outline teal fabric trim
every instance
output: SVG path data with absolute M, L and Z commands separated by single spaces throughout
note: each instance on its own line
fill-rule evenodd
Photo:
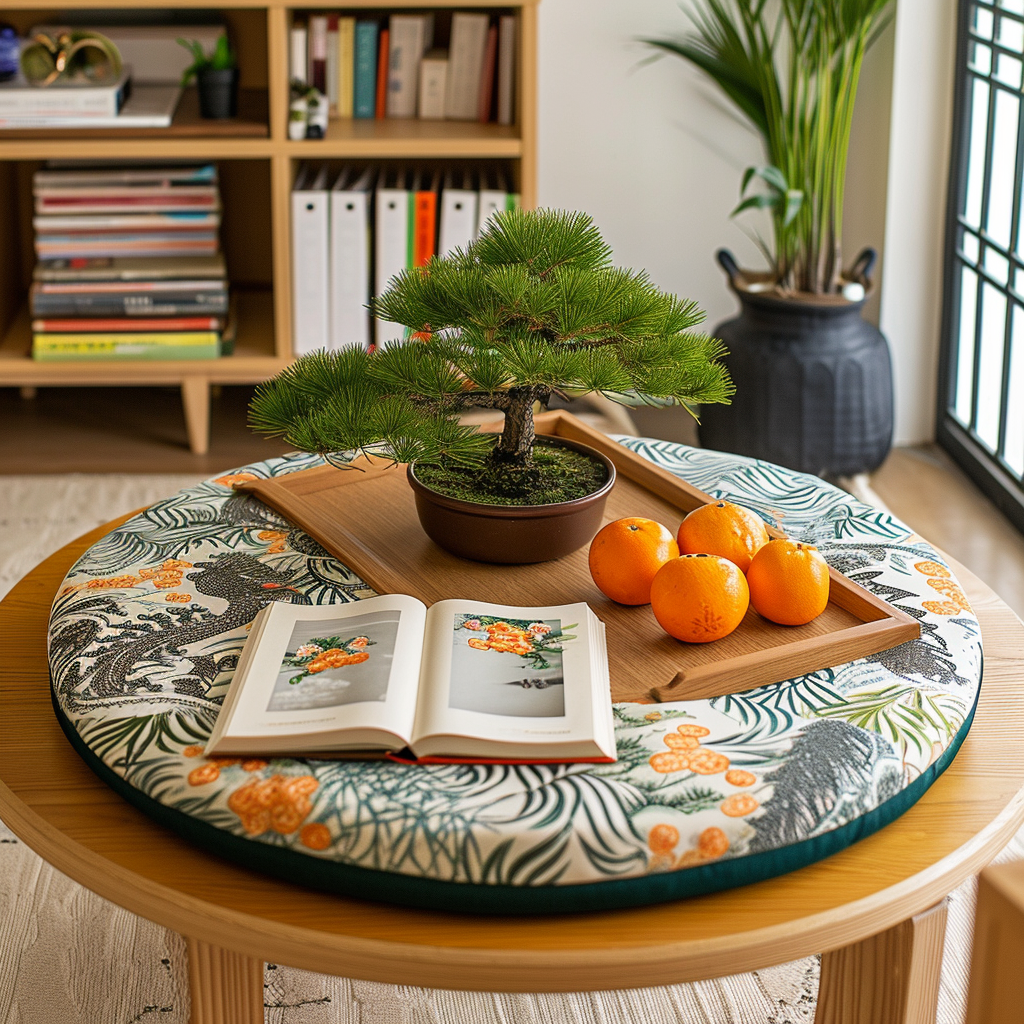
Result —
M 782 875 L 823 859 L 876 832 L 906 812 L 950 765 L 972 726 L 981 685 L 966 720 L 941 756 L 912 783 L 875 809 L 837 829 L 779 849 L 643 877 L 574 885 L 518 886 L 455 883 L 355 867 L 250 840 L 219 829 L 155 801 L 122 779 L 88 748 L 60 708 L 51 684 L 51 696 L 59 725 L 79 755 L 96 774 L 129 803 L 190 842 L 233 863 L 296 884 L 349 897 L 439 911 L 507 915 L 539 915 L 606 911 L 654 904 L 724 890 Z

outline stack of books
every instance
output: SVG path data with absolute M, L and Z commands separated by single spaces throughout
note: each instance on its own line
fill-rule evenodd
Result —
M 292 26 L 290 78 L 315 87 L 327 96 L 331 112 L 337 117 L 362 119 L 401 118 L 446 119 L 512 125 L 514 116 L 514 73 L 516 42 L 516 18 L 511 15 L 441 11 L 423 14 L 395 14 L 385 19 L 319 14 Z
M 404 339 L 405 328 L 392 322 L 371 319 L 367 307 L 371 297 L 381 295 L 395 275 L 408 268 L 424 265 L 433 255 L 445 255 L 472 242 L 496 212 L 518 206 L 519 196 L 510 190 L 506 168 L 492 163 L 451 167 L 443 174 L 432 167 L 346 166 L 338 173 L 325 166 L 302 165 L 292 192 L 293 350 L 297 356 L 318 349 L 335 350 L 350 346 L 384 345 Z
M 40 360 L 105 359 L 207 359 L 221 355 L 228 305 L 226 270 L 219 250 L 220 198 L 215 165 L 198 166 L 109 168 L 65 167 L 37 171 L 34 177 L 36 266 L 31 294 L 33 357 Z

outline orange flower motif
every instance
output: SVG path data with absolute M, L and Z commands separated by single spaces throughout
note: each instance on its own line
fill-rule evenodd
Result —
M 749 814 L 758 808 L 760 802 L 748 793 L 737 793 L 726 798 L 720 806 L 721 813 L 731 817 L 740 817 Z
M 241 758 L 237 757 L 214 756 L 209 758 L 209 761 L 221 768 L 237 765 L 241 762 Z
M 244 760 L 241 765 L 242 769 L 247 772 L 252 772 L 259 771 L 267 767 L 269 762 L 266 760 L 253 758 Z
M 203 785 L 214 781 L 220 776 L 220 768 L 215 763 L 208 763 L 192 770 L 187 777 L 188 785 L 195 786 Z
M 677 728 L 677 732 L 683 736 L 689 736 L 701 738 L 710 734 L 710 729 L 702 725 L 691 723 L 682 723 Z
M 264 530 L 257 534 L 258 539 L 266 541 L 274 541 L 268 548 L 268 553 L 280 553 L 287 550 L 287 543 L 288 531 Z
M 236 484 L 244 482 L 258 479 L 254 474 L 246 472 L 225 475 L 215 479 L 213 482 L 227 487 L 232 487 Z
M 728 851 L 730 843 L 724 831 L 716 827 L 710 827 L 701 832 L 698 842 L 698 850 L 703 857 L 710 859 L 721 857 Z
M 140 580 L 138 576 L 132 575 L 123 575 L 106 579 L 95 579 L 90 581 L 85 585 L 89 589 L 104 589 L 127 588 L 136 586 Z
M 228 807 L 239 817 L 245 831 L 251 835 L 258 835 L 271 829 L 281 835 L 294 833 L 313 807 L 309 795 L 316 790 L 318 783 L 312 776 L 289 777 L 275 775 L 267 779 L 254 778 L 234 791 L 228 799 Z
M 671 851 L 679 841 L 680 835 L 678 829 L 668 824 L 657 824 L 650 831 L 648 837 L 648 846 L 653 853 L 666 853 Z
M 692 771 L 698 774 L 705 775 L 717 774 L 728 769 L 730 762 L 729 757 L 706 748 L 699 748 L 689 754 L 689 766 Z
M 662 718 L 662 714 L 656 711 L 654 712 L 649 712 L 644 716 L 646 721 L 653 722 L 657 721 Z
M 302 827 L 300 834 L 300 842 L 309 849 L 320 851 L 326 849 L 331 843 L 331 837 L 329 829 L 321 823 L 310 823 Z
M 365 636 L 360 636 L 355 638 L 350 642 L 350 646 L 359 648 L 367 646 L 369 642 L 369 638 Z
M 648 761 L 652 769 L 660 773 L 671 773 L 685 769 L 690 765 L 689 757 L 674 751 L 656 752 Z
M 165 596 L 165 601 L 173 603 L 189 603 L 192 599 L 192 595 L 187 593 L 170 593 Z
M 486 650 L 490 648 L 488 642 L 474 637 L 469 639 L 467 642 L 469 647 L 479 650 Z
M 914 568 L 925 576 L 939 577 L 947 579 L 951 578 L 951 573 L 946 567 L 935 561 L 929 560 L 915 563 Z
M 343 667 L 349 665 L 357 664 L 367 661 L 370 656 L 368 652 L 358 652 L 350 654 L 340 648 L 332 648 L 319 655 L 305 667 L 308 673 L 315 674 L 330 669 Z
M 178 573 L 170 574 L 159 574 L 153 581 L 154 586 L 159 589 L 173 589 L 179 586 L 182 582 L 182 574 Z
M 754 784 L 757 780 L 755 775 L 751 772 L 740 769 L 731 769 L 725 773 L 725 779 L 729 784 L 740 787 L 746 787 Z
M 196 745 L 191 745 L 184 748 L 182 752 L 183 756 L 191 758 L 201 755 L 203 752 L 203 747 Z
M 690 736 L 681 736 L 676 733 L 669 733 L 663 737 L 663 742 L 671 749 L 679 751 L 696 749 L 700 746 L 697 738 Z

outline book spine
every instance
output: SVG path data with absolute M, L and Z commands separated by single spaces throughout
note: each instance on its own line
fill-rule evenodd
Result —
M 199 347 L 219 343 L 219 332 L 209 331 L 157 332 L 137 330 L 124 332 L 100 332 L 94 333 L 74 332 L 60 333 L 38 332 L 33 335 L 33 348 L 63 350 L 80 349 L 84 351 L 92 349 L 101 350 L 114 346 L 131 344 L 158 347 Z
M 309 84 L 307 29 L 304 24 L 294 24 L 291 30 L 290 39 L 290 81 L 298 81 L 304 84 Z
M 491 119 L 491 114 L 497 59 L 498 29 L 496 25 L 491 25 L 488 31 L 485 53 L 480 82 L 477 120 L 481 123 L 488 123 Z
M 339 64 L 338 15 L 332 14 L 327 17 L 326 51 L 326 91 L 329 113 L 333 115 L 338 115 L 339 87 Z
M 206 359 L 216 359 L 219 355 L 219 343 L 215 341 L 201 344 L 179 346 L 175 345 L 151 345 L 134 342 L 112 342 L 103 345 L 90 347 L 78 345 L 63 347 L 33 345 L 32 357 L 39 361 L 84 361 L 131 360 L 176 361 Z
M 384 119 L 386 115 L 387 91 L 390 44 L 389 28 L 381 30 L 377 66 L 377 76 L 375 106 L 375 119 Z
M 390 18 L 388 68 L 387 116 L 391 118 L 411 118 L 416 117 L 419 65 L 422 56 L 425 26 L 421 16 L 395 15 Z
M 354 114 L 354 43 L 355 19 L 351 17 L 340 17 L 338 21 L 337 44 L 337 58 L 338 92 L 337 113 L 340 118 L 352 118 Z
M 476 120 L 479 111 L 480 85 L 488 33 L 488 16 L 481 14 L 457 12 L 452 17 L 451 38 L 446 93 L 446 118 L 458 120 Z
M 108 334 L 122 332 L 138 333 L 140 325 L 137 320 L 130 318 L 96 319 L 37 319 L 32 322 L 32 331 L 38 334 L 57 334 L 61 335 L 84 334 Z M 145 326 L 147 333 L 156 332 L 195 332 L 218 331 L 222 328 L 219 319 L 198 317 L 154 319 L 146 319 Z
M 514 111 L 514 85 L 516 20 L 514 16 L 507 15 L 500 18 L 499 29 L 498 62 L 497 84 L 498 88 L 497 107 L 497 120 L 500 125 L 513 125 Z
M 360 119 L 371 119 L 375 117 L 376 101 L 378 42 L 378 26 L 376 22 L 363 20 L 356 23 L 354 34 L 354 74 L 353 78 L 354 94 L 354 117 Z
M 321 92 L 326 94 L 327 88 L 327 74 L 326 69 L 328 20 L 326 16 L 320 15 L 313 15 L 309 20 L 308 40 L 309 52 L 308 68 L 309 72 L 309 83 Z
M 420 62 L 419 119 L 445 119 L 445 91 L 448 62 L 445 58 L 426 57 Z
M 186 316 L 200 312 L 223 317 L 228 311 L 228 297 L 226 292 L 214 293 L 180 293 L 70 294 L 48 294 L 33 290 L 31 298 L 31 312 L 34 317 L 44 317 L 119 316 L 135 318 Z

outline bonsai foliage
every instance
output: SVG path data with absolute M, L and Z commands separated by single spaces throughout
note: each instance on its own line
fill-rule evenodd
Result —
M 683 404 L 726 402 L 733 388 L 721 363 L 722 343 L 691 331 L 704 317 L 694 304 L 658 290 L 644 273 L 611 267 L 609 248 L 588 216 L 581 213 L 505 211 L 468 248 L 399 274 L 374 306 L 377 316 L 409 327 L 409 340 L 371 352 L 354 349 L 305 355 L 257 392 L 251 407 L 251 424 L 260 432 L 282 436 L 301 450 L 325 454 L 334 465 L 345 465 L 359 452 L 397 460 L 479 467 L 490 457 L 523 464 L 531 460 L 534 402 L 545 404 L 553 394 L 599 392 L 614 398 L 634 396 Z M 458 413 L 472 407 L 502 411 L 505 427 L 497 442 L 458 422 Z
M 190 52 L 193 62 L 183 73 L 181 85 L 186 86 L 199 71 L 212 70 L 230 70 L 236 67 L 237 61 L 226 34 L 222 34 L 217 40 L 213 52 L 208 55 L 204 52 L 202 45 L 199 41 L 180 38 L 176 41 Z
M 755 207 L 771 212 L 775 250 L 756 239 L 772 265 L 780 289 L 824 293 L 838 290 L 841 268 L 841 231 L 848 147 L 857 87 L 864 55 L 887 21 L 891 0 L 698 0 L 692 16 L 694 31 L 679 39 L 646 40 L 652 45 L 690 61 L 713 80 L 761 135 L 769 165 L 748 169 L 743 177 L 740 202 L 733 215 Z M 764 189 L 746 194 L 755 181 Z

